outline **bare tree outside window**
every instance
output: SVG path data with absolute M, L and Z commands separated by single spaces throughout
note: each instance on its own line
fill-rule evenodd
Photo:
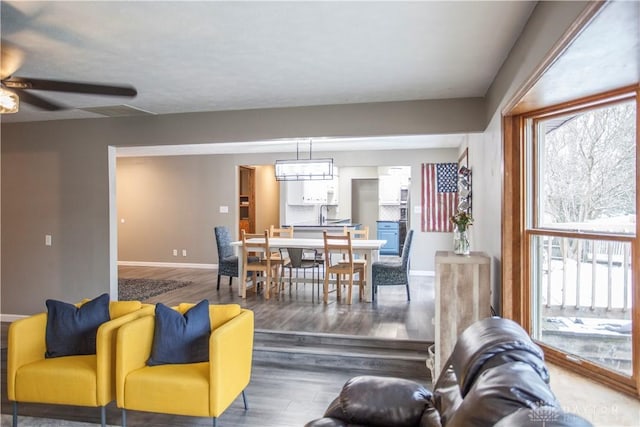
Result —
M 544 135 L 544 170 L 541 178 L 543 195 L 542 200 L 541 225 L 579 230 L 602 231 L 624 231 L 620 230 L 601 230 L 601 225 L 591 222 L 608 219 L 605 226 L 613 226 L 614 222 L 629 215 L 635 216 L 635 103 L 627 102 L 542 122 Z

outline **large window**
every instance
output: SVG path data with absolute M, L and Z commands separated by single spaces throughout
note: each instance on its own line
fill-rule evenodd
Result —
M 635 388 L 633 338 L 634 329 L 633 320 L 638 308 L 633 305 L 633 296 L 640 288 L 633 280 L 640 258 L 636 252 L 638 171 L 636 163 L 638 111 L 635 91 L 611 98 L 603 97 L 581 105 L 562 106 L 522 116 L 524 197 L 524 233 L 522 237 L 525 304 L 523 321 L 527 322 L 532 336 L 558 361 L 579 365 Z

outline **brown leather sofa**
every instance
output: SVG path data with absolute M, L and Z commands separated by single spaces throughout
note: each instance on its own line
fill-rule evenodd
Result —
M 542 351 L 519 325 L 510 320 L 494 317 L 478 321 L 465 330 L 460 336 L 432 391 L 415 382 L 398 378 L 371 376 L 360 376 L 350 379 L 343 387 L 338 397 L 330 404 L 323 417 L 309 422 L 305 427 L 353 427 L 357 426 L 404 427 L 483 427 L 487 426 L 506 427 L 582 427 L 593 426 L 588 421 L 576 415 L 564 412 L 549 387 L 549 376 L 544 360 Z

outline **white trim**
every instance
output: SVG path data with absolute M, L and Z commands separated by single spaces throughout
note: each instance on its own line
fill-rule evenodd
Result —
M 109 282 L 109 290 L 110 298 L 114 300 L 118 300 L 118 273 L 117 268 L 118 246 L 117 196 L 116 194 L 117 184 L 116 179 L 117 175 L 116 166 L 116 148 L 112 146 L 108 146 L 108 171 L 109 193 Z
M 14 322 L 14 321 L 29 317 L 30 316 L 25 315 L 7 314 L 0 314 L 0 321 L 3 322 Z
M 410 270 L 410 275 L 415 276 L 422 276 L 435 277 L 435 271 L 417 270 Z
M 152 267 L 158 267 L 181 268 L 211 269 L 218 269 L 218 264 L 211 264 L 189 263 L 179 263 L 157 262 L 135 261 L 117 261 L 118 266 L 129 266 Z

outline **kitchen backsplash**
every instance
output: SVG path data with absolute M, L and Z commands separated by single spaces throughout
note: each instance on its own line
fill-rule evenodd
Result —
M 400 219 L 400 205 L 379 205 L 378 214 L 379 220 L 392 221 L 396 221 Z

